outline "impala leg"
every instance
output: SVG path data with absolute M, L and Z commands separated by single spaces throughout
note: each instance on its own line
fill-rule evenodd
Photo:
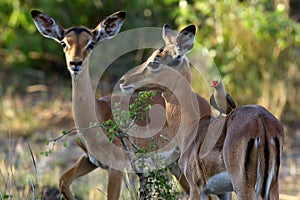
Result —
M 71 183 L 77 178 L 85 175 L 97 168 L 96 166 L 91 163 L 86 155 L 87 154 L 83 154 L 73 166 L 68 170 L 64 172 L 61 176 L 59 180 L 59 186 L 62 193 L 66 199 L 71 200 L 75 200 L 74 196 L 73 196 L 71 191 L 70 188 Z
M 278 182 L 273 182 L 275 183 L 272 183 L 270 190 L 270 199 L 274 200 L 278 200 L 279 198 L 279 193 Z
M 186 193 L 189 194 L 190 190 L 189 184 L 188 183 L 185 177 L 177 163 L 172 163 L 171 166 L 171 170 L 170 168 L 171 173 L 175 176 L 177 180 L 180 184 Z
M 189 200 L 199 200 L 200 198 L 200 192 L 197 185 L 194 185 L 190 187 L 190 195 Z
M 238 200 L 247 200 L 251 199 L 255 200 L 257 199 L 255 191 L 255 186 L 254 186 L 250 183 L 246 181 L 247 180 L 240 177 L 243 177 L 243 174 L 238 171 L 240 170 L 234 170 L 236 169 L 232 167 L 233 165 L 239 162 L 239 159 L 243 156 L 239 156 L 237 159 L 231 158 L 226 160 L 227 168 L 230 174 L 231 179 L 235 193 L 236 193 L 237 197 Z M 236 150 L 237 152 L 239 151 L 237 150 Z M 256 176 L 251 176 L 254 177 Z
M 107 199 L 110 200 L 118 200 L 120 195 L 122 181 L 123 179 L 123 172 L 121 171 L 110 168 L 108 172 L 108 188 Z

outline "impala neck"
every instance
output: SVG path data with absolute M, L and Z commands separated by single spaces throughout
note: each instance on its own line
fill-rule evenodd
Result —
M 191 74 L 190 69 L 189 62 L 187 58 L 185 58 L 182 64 L 183 65 L 180 70 L 181 75 L 186 78 L 187 82 L 191 85 Z
M 78 130 L 79 128 L 80 136 L 83 138 L 89 153 L 92 153 L 93 146 L 95 146 L 97 142 L 96 137 L 98 129 L 91 129 L 83 130 L 83 128 L 89 127 L 93 122 L 97 122 L 97 119 L 95 107 L 95 95 L 93 91 L 90 79 L 88 67 L 83 65 L 84 70 L 81 74 L 76 77 L 72 76 L 72 108 L 75 125 Z
M 189 80 L 184 76 L 171 80 L 176 80 L 172 89 L 164 92 L 163 95 L 166 105 L 166 113 L 167 121 L 169 125 L 176 134 L 176 142 L 179 147 L 182 151 L 190 144 L 193 139 L 195 135 L 196 128 L 199 123 L 200 116 L 200 112 L 197 99 L 195 93 L 192 92 Z
M 85 128 L 89 126 L 93 122 L 98 122 L 95 107 L 95 94 L 93 90 L 89 74 L 88 66 L 84 66 L 84 70 L 80 75 L 76 77 L 72 76 L 72 106 L 75 124 L 77 128 Z
M 87 62 L 83 72 L 77 77 L 72 77 L 72 106 L 75 124 L 77 128 L 85 128 L 89 127 L 93 123 L 98 123 L 95 104 L 95 94 L 93 90 L 90 78 L 88 67 L 88 62 Z M 110 142 L 106 136 L 101 128 L 98 127 L 94 128 L 90 128 L 79 132 L 82 138 L 83 138 L 89 153 L 91 155 L 98 160 L 105 160 L 104 164 L 115 167 L 117 169 L 123 169 L 126 162 L 126 156 L 124 152 Z M 102 112 L 102 110 L 99 111 Z

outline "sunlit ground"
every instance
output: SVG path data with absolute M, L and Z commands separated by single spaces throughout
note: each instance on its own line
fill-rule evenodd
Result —
M 43 144 L 33 144 L 29 142 L 14 140 L 7 140 L 5 145 L 1 144 L 1 148 L 4 146 L 9 147 L 8 151 L 1 149 L 0 159 L 0 199 L 5 199 L 5 195 L 11 195 L 15 199 L 31 199 L 36 196 L 39 200 L 43 196 L 47 196 L 52 193 L 57 194 L 57 190 L 59 175 L 65 169 L 73 163 L 81 154 L 80 150 L 77 151 L 75 146 L 71 145 L 65 149 L 62 144 L 57 144 L 57 148 L 54 153 L 53 153 L 47 157 L 39 155 L 39 152 L 47 147 Z M 107 174 L 105 170 L 97 169 L 88 175 L 75 180 L 72 186 L 72 189 L 77 197 L 83 199 L 106 199 Z M 299 189 L 300 187 L 300 180 L 299 159 L 293 162 L 286 159 L 284 159 L 281 167 L 280 178 L 280 200 L 294 200 L 299 199 L 300 195 Z M 122 195 L 122 199 L 135 198 L 131 188 L 127 188 L 123 182 Z M 34 163 L 34 162 L 29 151 L 28 143 L 35 156 L 36 169 Z M 233 194 L 234 199 L 236 199 L 235 195 Z M 13 144 L 15 148 L 11 148 Z
M 57 187 L 59 175 L 63 170 L 75 162 L 75 159 L 80 156 L 81 152 L 71 145 L 65 149 L 60 143 L 60 146 L 51 154 L 47 157 L 39 155 L 39 152 L 47 148 L 44 144 L 35 144 L 29 143 L 35 156 L 35 161 L 37 166 L 35 169 L 34 162 L 29 151 L 28 143 L 24 141 L 12 140 L 7 140 L 5 145 L 1 144 L 1 147 L 5 146 L 9 147 L 8 151 L 1 151 L 0 158 L 0 186 L 0 198 L 10 194 L 15 198 L 12 199 L 28 199 L 33 196 L 40 196 L 48 189 L 52 187 Z M 78 197 L 92 199 L 105 199 L 106 195 L 107 173 L 103 169 L 98 169 L 88 175 L 75 180 L 72 186 L 73 190 Z M 300 181 L 299 160 L 288 161 L 288 159 L 284 159 L 281 167 L 280 178 L 280 199 L 285 200 L 299 199 L 300 195 L 299 189 L 300 187 Z M 123 185 L 123 199 L 127 199 L 129 194 L 128 188 Z

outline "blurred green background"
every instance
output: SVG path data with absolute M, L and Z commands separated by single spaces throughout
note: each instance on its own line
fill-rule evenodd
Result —
M 71 85 L 70 76 L 66 68 L 64 55 L 60 45 L 49 39 L 44 38 L 37 32 L 30 15 L 31 9 L 38 9 L 50 15 L 65 27 L 77 25 L 82 25 L 93 28 L 98 24 L 100 20 L 118 10 L 123 10 L 127 12 L 127 17 L 121 31 L 142 27 L 160 27 L 167 22 L 174 30 L 179 29 L 191 23 L 197 26 L 197 42 L 207 48 L 211 57 L 222 75 L 224 84 L 228 92 L 232 94 L 239 105 L 250 104 L 259 104 L 265 107 L 281 120 L 285 128 L 285 142 L 283 158 L 283 165 L 280 176 L 281 180 L 281 199 L 300 198 L 300 102 L 300 27 L 298 22 L 300 18 L 300 1 L 294 0 L 250 0 L 246 1 L 230 0 L 167 0 L 163 1 L 157 0 L 89 0 L 1 0 L 0 5 L 0 121 L 0 148 L 4 153 L 1 165 L 6 166 L 17 161 L 7 160 L 7 155 L 16 149 L 18 145 L 11 145 L 10 141 L 23 140 L 19 142 L 41 143 L 53 135 L 59 135 L 59 130 L 73 128 L 71 108 Z M 140 56 L 140 52 L 127 58 L 122 58 L 123 65 L 130 67 L 143 61 L 146 53 Z M 103 81 L 107 86 L 116 81 L 116 77 L 121 76 L 120 71 L 116 69 L 107 73 Z M 38 152 L 46 145 L 35 146 L 35 157 L 39 158 Z M 193 85 L 195 90 L 202 94 L 201 86 L 194 81 Z M 42 182 L 46 185 L 57 185 L 57 180 Z M 2 175 L 2 182 L 7 183 L 6 176 Z M 0 187 L 3 193 L 8 190 Z

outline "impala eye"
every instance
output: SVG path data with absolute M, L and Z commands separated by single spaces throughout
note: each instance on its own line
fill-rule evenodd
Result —
M 95 46 L 96 45 L 95 42 L 90 42 L 92 43 L 88 44 L 87 48 L 88 50 L 92 50 Z
M 182 58 L 181 55 L 176 55 L 176 59 L 178 59 L 178 60 Z
M 63 42 L 60 42 L 61 46 L 64 48 L 67 46 L 65 42 L 61 41 Z
M 149 61 L 148 66 L 155 70 L 156 68 L 157 70 L 160 66 L 160 63 L 156 62 L 150 62 Z

